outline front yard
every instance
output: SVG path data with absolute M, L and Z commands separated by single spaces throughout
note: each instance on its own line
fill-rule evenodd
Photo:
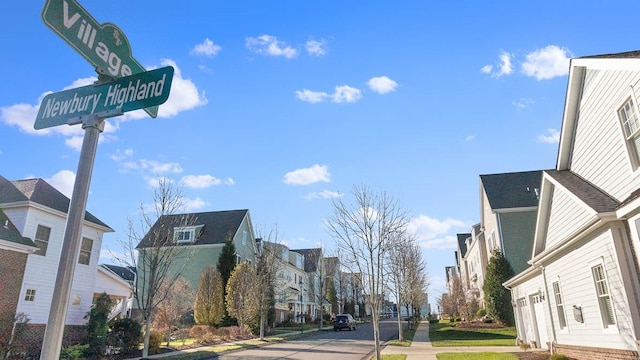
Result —
M 451 323 L 451 322 L 430 323 L 429 336 L 434 347 L 471 346 L 511 346 L 515 345 L 516 337 L 516 331 L 515 327 L 505 327 L 501 325 L 492 323 L 488 324 L 477 322 L 464 323 L 460 322 Z

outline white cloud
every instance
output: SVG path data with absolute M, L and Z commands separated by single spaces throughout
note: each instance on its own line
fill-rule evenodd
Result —
M 529 98 L 523 98 L 513 102 L 512 104 L 519 110 L 526 108 L 536 103 L 535 102 L 533 99 Z
M 328 94 L 324 92 L 316 92 L 306 89 L 301 90 L 303 91 L 296 91 L 295 93 L 297 98 L 302 101 L 312 103 L 317 103 L 322 102 L 326 99 L 332 97 Z
M 545 80 L 560 76 L 567 75 L 569 70 L 570 58 L 573 56 L 568 49 L 559 47 L 554 45 L 550 45 L 546 47 L 532 52 L 526 55 L 526 60 L 522 65 L 522 70 L 525 75 L 534 77 L 538 80 Z
M 420 247 L 427 249 L 453 249 L 453 250 L 457 249 L 458 244 L 457 241 L 457 236 L 451 235 L 441 237 L 432 239 L 422 240 L 417 241 Z
M 185 211 L 187 212 L 191 212 L 202 209 L 210 204 L 198 197 L 194 198 L 196 199 L 190 199 L 186 198 L 182 200 L 184 200 L 183 206 Z
M 336 86 L 335 91 L 331 97 L 333 102 L 338 103 L 348 102 L 349 103 L 357 102 L 361 97 L 361 90 L 345 85 L 340 86 Z
M 309 55 L 317 56 L 321 56 L 326 54 L 326 52 L 325 45 L 323 41 L 309 40 L 305 43 L 305 47 Z
M 554 129 L 547 129 L 547 131 L 548 135 L 540 134 L 537 138 L 539 142 L 555 144 L 559 143 L 560 136 L 560 132 L 558 130 Z
M 322 199 L 329 199 L 336 198 L 344 196 L 338 192 L 327 190 L 325 190 L 321 192 L 312 192 L 302 197 L 309 200 Z
M 207 188 L 213 186 L 221 184 L 223 182 L 217 178 L 210 175 L 187 175 L 182 178 L 181 181 L 186 187 L 197 189 Z
M 210 39 L 206 38 L 202 43 L 196 45 L 191 49 L 190 54 L 197 55 L 203 55 L 208 57 L 212 57 L 217 55 L 221 50 L 221 46 L 214 44 Z
M 52 92 L 48 91 L 40 95 L 35 104 L 20 103 L 0 108 L 0 122 L 10 126 L 14 126 L 24 133 L 41 136 L 50 135 L 60 135 L 64 137 L 66 145 L 76 150 L 80 150 L 83 136 L 85 132 L 80 125 L 69 126 L 63 125 L 37 130 L 33 128 L 41 102 L 45 96 Z M 159 109 L 158 117 L 165 118 L 172 117 L 183 111 L 208 104 L 204 92 L 200 92 L 196 86 L 191 80 L 183 78 L 180 69 L 174 61 L 169 59 L 161 60 L 161 66 L 174 66 L 174 75 L 170 95 L 167 101 Z M 148 119 L 148 115 L 142 110 L 136 110 L 123 115 L 105 120 L 105 129 L 100 138 L 100 142 L 113 137 L 109 135 L 119 130 L 120 123 L 132 119 Z M 91 84 L 98 79 L 94 77 L 78 78 L 63 90 Z
M 475 135 L 469 135 L 465 137 L 465 141 L 471 141 L 475 139 Z
M 120 167 L 124 170 L 132 170 L 137 171 L 148 172 L 156 175 L 160 174 L 171 173 L 181 173 L 183 170 L 179 164 L 174 162 L 161 162 L 154 160 L 141 159 L 136 161 L 129 161 L 119 162 Z
M 425 242 L 446 243 L 449 237 L 445 237 L 444 240 L 440 237 L 449 233 L 452 229 L 459 228 L 467 228 L 468 226 L 462 221 L 454 219 L 446 219 L 442 221 L 423 215 L 418 215 L 420 216 L 410 219 L 408 226 L 408 230 L 416 235 L 419 241 Z
M 362 98 L 362 91 L 359 89 L 351 87 L 347 85 L 343 85 L 339 86 L 336 86 L 334 91 L 331 95 L 324 92 L 318 92 L 305 89 L 301 91 L 296 91 L 295 93 L 298 100 L 311 103 L 319 103 L 328 100 L 335 103 L 352 103 L 356 102 Z
M 505 51 L 501 51 L 499 55 L 499 62 L 494 72 L 494 65 L 486 65 L 481 68 L 481 72 L 486 73 L 491 75 L 491 77 L 498 78 L 506 75 L 510 75 L 513 71 L 511 59 L 513 55 Z
M 312 167 L 299 169 L 286 173 L 283 180 L 285 184 L 294 185 L 309 185 L 318 182 L 330 182 L 330 174 L 328 170 L 328 166 L 315 164 Z
M 69 198 L 73 197 L 72 196 L 75 179 L 76 176 L 74 172 L 67 170 L 62 170 L 55 174 L 50 178 L 44 180 L 62 193 Z
M 127 158 L 131 158 L 133 155 L 133 150 L 131 149 L 126 149 L 122 152 L 119 148 L 114 155 L 109 155 L 111 159 L 117 162 L 121 162 Z
M 273 56 L 283 56 L 286 58 L 295 58 L 297 55 L 297 50 L 291 47 L 284 42 L 278 40 L 275 36 L 267 35 L 266 34 L 255 38 L 251 37 L 247 37 L 245 43 L 246 47 L 251 51 L 264 55 Z
M 382 76 L 378 77 L 374 77 L 370 79 L 367 83 L 371 90 L 380 94 L 384 94 L 390 92 L 395 91 L 398 85 L 395 81 L 386 76 Z

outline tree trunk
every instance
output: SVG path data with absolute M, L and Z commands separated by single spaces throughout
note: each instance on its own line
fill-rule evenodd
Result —
M 372 319 L 374 331 L 374 340 L 376 356 L 376 360 L 381 360 L 380 338 L 379 329 L 379 314 L 372 312 Z
M 265 312 L 261 312 L 260 317 L 260 340 L 264 340 L 265 333 L 265 329 L 266 317 L 264 313 Z
M 147 357 L 149 354 L 149 344 L 151 325 L 151 317 L 147 315 L 145 322 L 145 333 L 143 345 L 142 357 Z
M 402 323 L 400 307 L 399 305 L 398 307 L 397 315 L 398 333 L 398 341 L 402 342 L 403 340 L 404 342 Z M 398 289 L 396 293 L 396 298 L 400 299 L 400 292 Z M 399 304 L 400 303 L 399 299 L 398 302 L 398 306 Z

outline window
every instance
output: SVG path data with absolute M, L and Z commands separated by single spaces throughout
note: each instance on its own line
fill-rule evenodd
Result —
M 236 264 L 240 264 L 242 260 L 241 256 L 240 256 L 236 254 Z
M 560 329 L 563 329 L 567 327 L 565 311 L 564 310 L 564 305 L 560 291 L 559 282 L 555 281 L 552 285 L 555 299 L 556 303 L 556 307 L 559 323 Z
M 243 245 L 246 245 L 247 243 L 247 232 L 245 231 L 243 231 L 243 237 L 242 241 Z
M 93 241 L 92 239 L 84 238 L 82 240 L 81 249 L 80 247 L 79 261 L 78 259 L 79 264 L 89 265 L 91 256 Z
M 35 252 L 35 254 L 45 256 L 47 251 L 48 244 L 51 230 L 51 228 L 42 225 L 38 225 L 35 238 L 35 243 L 39 250 Z
M 36 290 L 34 289 L 27 289 L 25 293 L 25 297 L 24 300 L 29 302 L 33 302 L 35 299 Z
M 630 96 L 618 111 L 618 115 L 622 124 L 625 137 L 627 141 L 627 146 L 629 153 L 632 158 L 632 163 L 636 169 L 640 164 L 640 123 L 637 108 L 632 98 Z
M 605 272 L 602 263 L 593 267 L 592 268 L 592 272 L 599 304 L 603 324 L 605 328 L 615 324 L 615 317 L 613 311 L 612 300 L 609 291 Z
M 200 229 L 202 229 L 203 225 L 197 225 L 199 226 L 179 227 L 174 228 L 174 233 L 173 237 L 174 243 L 179 244 L 185 244 L 194 243 L 196 236 L 200 233 Z

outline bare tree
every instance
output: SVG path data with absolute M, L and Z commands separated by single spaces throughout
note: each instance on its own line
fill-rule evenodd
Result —
M 194 292 L 189 282 L 184 277 L 180 277 L 173 283 L 164 283 L 162 287 L 162 291 L 166 291 L 167 295 L 165 299 L 158 307 L 154 315 L 154 323 L 156 328 L 166 328 L 167 332 L 166 340 L 168 347 L 171 339 L 173 327 L 179 325 L 185 314 L 192 310 L 194 299 Z
M 384 192 L 376 193 L 366 186 L 360 186 L 353 189 L 354 202 L 349 204 L 345 203 L 342 198 L 334 199 L 333 204 L 333 213 L 327 222 L 328 228 L 338 247 L 348 259 L 354 259 L 351 263 L 345 262 L 345 265 L 361 275 L 361 287 L 365 294 L 366 302 L 370 309 L 372 318 L 376 355 L 376 359 L 381 359 L 379 326 L 380 314 L 383 303 L 385 258 L 392 243 L 392 234 L 403 231 L 408 222 L 407 213 L 401 208 L 396 200 Z
M 387 268 L 391 281 L 389 284 L 395 295 L 398 308 L 397 314 L 398 336 L 398 341 L 404 341 L 401 312 L 399 307 L 409 303 L 408 297 L 410 285 L 408 280 L 411 264 L 411 258 L 410 253 L 412 246 L 412 240 L 404 230 L 403 232 L 394 233 L 391 238 L 393 242 L 387 255 L 387 260 L 388 264 Z M 409 315 L 408 307 L 407 309 L 407 315 Z
M 168 297 L 168 287 L 163 288 L 162 283 L 174 283 L 181 274 L 189 258 L 191 253 L 186 246 L 178 246 L 174 240 L 174 229 L 187 227 L 195 224 L 195 219 L 188 214 L 176 215 L 183 207 L 183 199 L 181 189 L 173 185 L 169 179 L 161 178 L 154 194 L 154 213 L 150 214 L 144 205 L 140 206 L 140 218 L 137 224 L 132 220 L 128 219 L 128 235 L 126 240 L 121 244 L 125 251 L 124 255 L 116 258 L 122 264 L 136 269 L 136 277 L 132 285 L 136 308 L 143 320 L 145 333 L 142 357 L 148 356 L 149 346 L 149 339 L 154 311 Z
M 258 281 L 259 299 L 260 333 L 260 340 L 264 339 L 269 313 L 274 308 L 275 302 L 275 291 L 278 271 L 280 270 L 281 262 L 281 255 L 280 248 L 277 244 L 279 235 L 277 226 L 270 231 L 259 235 L 261 240 L 258 246 L 258 253 L 256 259 L 256 273 Z

